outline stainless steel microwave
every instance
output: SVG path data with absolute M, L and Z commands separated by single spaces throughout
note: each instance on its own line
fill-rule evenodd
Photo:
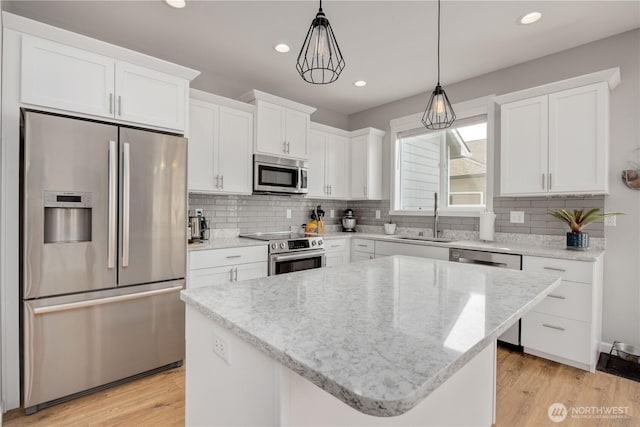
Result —
M 300 160 L 255 154 L 254 157 L 254 178 L 253 193 L 266 194 L 278 193 L 293 194 L 304 194 L 308 193 L 307 175 L 308 175 L 308 162 Z

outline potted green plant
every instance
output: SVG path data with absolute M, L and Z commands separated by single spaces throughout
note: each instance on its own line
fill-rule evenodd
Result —
M 396 229 L 396 225 L 390 218 L 386 223 L 385 221 L 384 227 L 385 233 L 389 235 L 395 234 Z
M 555 209 L 547 211 L 549 214 L 567 223 L 572 231 L 566 233 L 566 241 L 567 249 L 580 250 L 586 250 L 589 246 L 589 234 L 582 231 L 589 224 L 595 221 L 610 216 L 623 214 L 618 212 L 600 213 L 600 208 L 594 208 L 586 211 L 583 209 L 576 209 L 571 212 L 564 209 Z

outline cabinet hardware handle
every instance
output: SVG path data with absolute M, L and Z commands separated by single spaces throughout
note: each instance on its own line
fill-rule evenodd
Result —
M 341 246 L 339 245 L 332 245 L 329 247 L 333 248 L 337 248 Z
M 367 193 L 367 187 L 368 186 L 364 185 L 364 194 L 366 197 Z
M 370 257 L 370 259 L 374 259 L 374 255 L 370 255 L 369 259 Z
M 237 282 L 238 280 L 238 270 L 236 267 L 234 270 L 234 281 Z
M 552 175 L 553 174 L 549 173 L 549 190 L 553 189 L 552 188 Z
M 363 244 L 359 244 L 356 246 L 361 247 L 365 247 L 366 249 L 367 245 Z
M 109 93 L 109 113 L 112 114 L 113 114 L 113 93 Z
M 332 186 L 331 185 L 327 186 L 329 187 L 329 195 L 331 195 L 332 191 Z
M 219 186 L 219 175 L 216 175 L 216 189 L 217 189 L 221 188 Z
M 290 142 L 287 142 L 287 154 L 290 154 Z
M 546 267 L 546 266 L 542 268 L 546 270 L 548 270 L 562 272 L 566 272 L 566 269 L 553 267 Z
M 561 331 L 565 331 L 565 328 L 564 328 L 557 326 L 546 324 L 542 324 L 543 327 L 547 327 L 548 328 L 557 330 Z
M 547 295 L 547 297 L 552 298 L 564 300 L 566 299 L 566 297 L 559 295 L 558 295 L 551 294 Z
M 119 94 L 118 99 L 118 115 L 121 116 L 122 114 L 122 104 L 121 97 Z
M 241 255 L 229 255 L 231 256 L 226 256 L 226 259 L 232 259 L 241 258 Z
M 233 282 L 233 273 L 234 269 L 233 266 L 230 270 L 230 281 Z
M 224 175 L 221 175 L 221 189 L 224 189 Z
M 542 189 L 545 190 L 546 190 L 546 174 L 544 173 L 542 173 Z

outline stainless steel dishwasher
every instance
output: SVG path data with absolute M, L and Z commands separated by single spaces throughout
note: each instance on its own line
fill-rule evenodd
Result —
M 476 250 L 454 248 L 450 248 L 449 253 L 449 261 L 484 265 L 488 266 L 518 270 L 522 270 L 522 256 L 515 254 L 498 253 Z M 502 334 L 498 339 L 498 343 L 504 346 L 520 351 L 524 350 L 521 344 L 521 321 L 519 320 L 515 324 Z

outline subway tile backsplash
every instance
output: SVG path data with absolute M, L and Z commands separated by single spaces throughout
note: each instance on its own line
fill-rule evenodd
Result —
M 231 228 L 239 228 L 242 233 L 265 231 L 280 231 L 289 230 L 291 226 L 298 226 L 310 220 L 311 210 L 320 204 L 326 213 L 325 220 L 326 226 L 339 225 L 345 209 L 350 208 L 354 210 L 358 225 L 381 226 L 389 219 L 389 201 L 347 201 L 312 199 L 307 199 L 300 196 L 281 196 L 253 195 L 249 196 L 213 195 L 190 193 L 189 198 L 189 210 L 201 208 L 211 227 L 216 229 Z M 559 198 L 534 197 L 528 198 L 498 197 L 494 198 L 494 211 L 496 215 L 496 232 L 509 233 L 555 235 L 563 235 L 569 230 L 565 224 L 547 214 L 547 209 L 558 208 L 565 208 L 569 209 L 598 207 L 604 210 L 604 196 L 587 196 L 583 197 Z M 454 217 L 440 216 L 439 225 L 442 230 L 477 231 L 478 219 L 474 217 Z M 394 216 L 390 218 L 400 227 L 430 229 L 433 225 L 433 216 Z M 604 237 L 603 221 L 597 221 L 586 229 L 592 237 Z M 521 224 L 510 224 L 510 211 L 524 211 L 525 222 Z M 291 219 L 286 218 L 287 209 L 291 209 Z M 380 219 L 376 219 L 376 210 L 380 210 Z M 330 218 L 330 209 L 334 210 L 334 218 Z

